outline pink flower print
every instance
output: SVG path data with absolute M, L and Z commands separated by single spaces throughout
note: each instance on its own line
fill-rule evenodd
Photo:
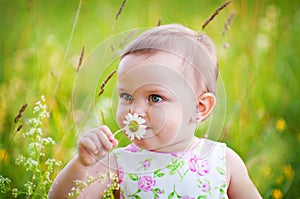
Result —
M 154 189 L 151 187 L 155 186 L 156 182 L 151 176 L 141 176 L 140 178 L 139 176 L 138 183 L 138 187 L 141 191 L 146 192 L 151 191 Z
M 133 153 L 140 151 L 139 150 L 139 149 L 136 145 L 132 144 L 131 144 L 127 146 L 125 150 L 129 151 Z
M 171 153 L 170 155 L 174 157 L 178 157 L 178 154 L 176 153 Z
M 210 185 L 207 183 L 203 183 L 201 186 L 201 190 L 204 192 L 208 192 L 210 189 Z
M 146 159 L 142 161 L 141 161 L 137 164 L 139 165 L 138 170 L 144 170 L 144 171 L 148 169 L 151 165 L 152 158 L 147 158 L 149 159 Z
M 197 168 L 196 170 L 198 160 L 195 156 L 191 158 L 190 157 L 189 163 L 190 169 L 192 172 L 196 172 Z
M 194 197 L 186 196 L 181 196 L 180 199 L 196 199 Z
M 209 193 L 210 194 L 211 187 L 210 186 L 210 182 L 206 179 L 204 180 L 198 180 L 198 185 L 197 185 L 201 190 L 203 192 Z
M 192 172 L 196 172 L 198 175 L 202 176 L 208 173 L 209 173 L 210 167 L 209 162 L 206 160 L 201 160 L 201 158 L 197 157 L 194 154 L 194 156 L 190 158 L 189 163 L 190 169 Z
M 124 172 L 122 168 L 120 167 L 118 170 L 118 176 L 119 180 L 118 182 L 120 185 L 123 181 L 124 176 Z
M 144 160 L 141 164 L 142 168 L 145 169 L 149 168 L 151 164 L 150 160 L 148 159 Z
M 200 167 L 198 172 L 196 172 L 200 175 L 204 175 L 209 173 L 210 167 L 209 162 L 206 160 L 202 160 L 204 161 L 201 161 Z
M 152 191 L 154 195 L 154 197 L 155 199 L 159 199 L 159 198 L 163 193 L 164 195 L 164 190 L 162 190 L 158 188 L 154 188 Z

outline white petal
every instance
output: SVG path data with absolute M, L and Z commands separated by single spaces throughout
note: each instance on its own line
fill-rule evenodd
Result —
M 130 135 L 129 136 L 130 140 L 132 141 L 133 140 L 135 136 L 132 134 Z
M 143 118 L 139 118 L 138 121 L 139 124 L 144 124 L 146 122 Z
M 139 141 L 141 138 L 141 137 L 137 135 L 135 136 Z
M 131 122 L 126 120 L 125 120 L 124 119 L 123 124 L 127 125 Z
M 126 120 L 129 122 L 131 119 L 130 115 L 131 117 L 131 114 L 129 113 L 126 115 L 125 116 Z

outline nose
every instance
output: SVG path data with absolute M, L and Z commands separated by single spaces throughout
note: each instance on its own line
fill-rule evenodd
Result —
M 140 117 L 145 118 L 147 115 L 148 106 L 147 103 L 145 103 L 140 100 L 135 100 L 130 104 L 129 108 L 129 112 L 132 114 L 137 113 Z

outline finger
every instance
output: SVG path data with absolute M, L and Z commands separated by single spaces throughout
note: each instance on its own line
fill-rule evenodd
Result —
M 111 137 L 113 137 L 113 135 L 111 131 L 108 126 L 104 125 L 102 126 L 99 127 L 99 128 L 106 136 L 110 138 Z
M 103 145 L 105 145 L 105 141 L 101 140 L 101 135 L 106 136 L 102 131 L 99 131 L 99 129 L 93 129 L 88 133 L 86 135 L 95 145 L 97 150 L 97 154 L 101 156 L 105 154 L 110 149 L 108 149 Z
M 98 148 L 94 142 L 88 137 L 86 136 L 82 136 L 79 140 L 78 145 L 83 147 L 89 151 L 95 154 L 98 154 L 99 152 Z
M 114 147 L 118 145 L 118 140 L 114 138 L 114 136 L 110 129 L 106 125 L 100 126 L 100 128 L 103 132 L 103 134 L 104 132 L 113 146 L 111 147 Z
M 112 139 L 111 142 L 113 144 L 113 148 L 114 147 L 118 146 L 118 140 L 114 138 L 113 137 L 113 141 Z
M 107 135 L 102 132 L 104 131 L 99 130 L 96 132 L 95 133 L 98 137 L 98 138 L 100 141 L 101 145 L 104 149 L 109 150 L 113 147 L 113 145 L 110 140 L 107 136 Z

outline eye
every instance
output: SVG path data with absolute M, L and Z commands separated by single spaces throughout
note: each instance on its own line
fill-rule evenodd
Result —
M 161 96 L 157 95 L 150 95 L 149 97 L 149 101 L 152 102 L 157 103 L 162 101 L 163 100 Z
M 120 93 L 120 98 L 126 101 L 132 101 L 133 99 L 133 98 L 130 94 L 126 93 L 122 93 L 121 95 Z

